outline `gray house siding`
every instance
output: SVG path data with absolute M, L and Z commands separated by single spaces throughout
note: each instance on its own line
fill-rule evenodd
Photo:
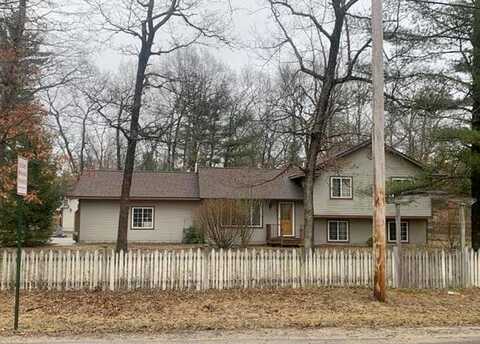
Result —
M 273 230 L 277 230 L 279 221 L 278 220 L 278 211 L 279 203 L 285 202 L 290 203 L 294 203 L 294 209 L 295 213 L 294 218 L 294 230 L 296 236 L 300 236 L 301 231 L 303 230 L 304 222 L 304 209 L 302 201 L 278 200 L 268 200 L 263 203 L 263 228 L 256 228 L 252 240 L 253 244 L 266 244 L 266 225 L 272 225 Z
M 267 200 L 262 201 L 262 227 L 252 227 L 252 235 L 250 243 L 254 245 L 262 245 L 266 244 L 266 237 L 267 233 L 266 231 L 267 225 L 271 225 L 275 227 L 274 228 L 278 226 L 278 207 L 280 202 L 290 202 L 294 203 L 295 212 L 294 223 L 295 221 L 294 227 L 296 235 L 300 235 L 301 230 L 303 229 L 304 220 L 303 209 L 303 202 L 299 201 L 289 201 Z
M 154 230 L 134 230 L 130 228 L 131 220 L 131 211 L 129 215 L 129 226 L 128 239 L 132 242 L 150 242 L 173 243 L 181 243 L 183 236 L 183 229 L 192 225 L 194 209 L 199 205 L 199 201 L 167 201 L 143 202 L 132 203 L 132 206 L 150 206 L 154 207 Z M 118 224 L 119 206 L 119 202 L 115 200 L 81 200 L 80 225 L 80 233 L 79 240 L 86 243 L 93 242 L 114 242 L 116 238 Z
M 129 216 L 129 224 L 128 241 L 133 242 L 182 243 L 183 229 L 192 225 L 194 221 L 195 211 L 201 201 L 173 201 L 169 200 L 149 202 L 145 201 L 132 203 L 132 207 L 139 206 L 154 207 L 154 230 L 131 230 L 131 210 Z M 85 243 L 112 242 L 116 241 L 116 237 L 118 224 L 119 204 L 118 200 L 81 200 L 80 223 L 80 232 L 79 241 Z M 254 227 L 251 240 L 252 244 L 260 245 L 266 243 L 266 224 L 277 225 L 278 221 L 278 201 L 265 200 L 262 205 L 262 227 Z M 295 200 L 295 232 L 299 234 L 303 226 L 303 203 Z
M 371 216 L 372 212 L 372 206 L 371 187 L 373 183 L 373 173 L 371 157 L 371 148 L 368 146 L 338 160 L 334 166 L 330 166 L 319 175 L 316 180 L 314 186 L 314 215 L 318 217 L 327 216 Z M 421 169 L 410 162 L 387 151 L 386 156 L 386 176 L 387 180 L 393 177 L 413 177 L 421 173 Z M 429 197 L 424 197 L 416 196 L 411 199 L 411 202 L 402 206 L 402 216 L 426 218 L 431 216 L 431 201 Z M 343 176 L 352 178 L 353 190 L 353 195 L 352 199 L 330 199 L 330 176 Z M 386 216 L 395 216 L 395 210 L 393 204 L 387 204 Z
M 349 223 L 349 241 L 344 243 L 338 242 L 328 242 L 327 237 L 327 224 L 329 219 L 323 218 L 315 219 L 314 237 L 315 245 L 354 245 L 365 246 L 372 235 L 372 219 L 352 219 L 342 218 L 342 220 L 347 220 Z M 425 245 L 427 242 L 427 225 L 428 221 L 425 219 L 408 219 L 409 235 L 409 245 Z
M 314 240 L 316 245 L 330 244 L 335 245 L 365 245 L 372 234 L 372 196 L 373 172 L 372 168 L 371 145 L 339 159 L 331 166 L 326 167 L 316 179 L 314 186 L 314 211 L 315 219 Z M 430 197 L 412 196 L 401 207 L 401 217 L 409 222 L 409 244 L 418 245 L 425 245 L 427 241 L 427 229 L 428 219 L 432 216 L 431 201 Z M 397 155 L 386 151 L 386 177 L 388 182 L 393 177 L 408 177 L 413 178 L 422 172 L 420 167 Z M 349 242 L 327 242 L 327 227 L 328 219 L 337 219 L 349 220 Z M 352 177 L 352 199 L 331 199 L 330 184 L 332 176 Z M 395 214 L 394 204 L 387 204 L 386 211 L 387 218 L 393 218 Z

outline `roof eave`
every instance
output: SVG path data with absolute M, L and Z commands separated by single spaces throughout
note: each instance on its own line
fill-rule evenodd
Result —
M 164 200 L 168 201 L 168 200 L 172 201 L 177 200 L 182 200 L 189 201 L 187 200 L 197 201 L 202 200 L 198 197 L 129 197 L 130 201 L 160 201 Z M 70 195 L 69 198 L 73 198 L 82 200 L 120 200 L 120 196 L 96 196 L 74 195 Z

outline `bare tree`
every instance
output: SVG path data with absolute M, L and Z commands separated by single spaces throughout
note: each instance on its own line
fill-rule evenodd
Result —
M 200 22 L 196 22 L 196 18 L 200 16 L 199 11 L 200 1 L 193 1 L 171 0 L 164 2 L 156 0 L 123 0 L 119 3 L 112 4 L 111 1 L 95 0 L 85 0 L 101 14 L 106 29 L 116 34 L 126 35 L 139 44 L 136 55 L 137 63 L 132 104 L 129 110 L 129 116 L 130 126 L 127 141 L 127 145 L 120 202 L 120 206 L 117 241 L 116 250 L 127 250 L 128 218 L 130 192 L 134 168 L 136 147 L 139 137 L 141 109 L 143 103 L 142 99 L 154 76 L 147 71 L 151 57 L 164 55 L 193 44 L 201 38 L 215 38 L 225 41 L 218 29 L 217 19 L 205 12 L 201 16 Z M 158 44 L 156 37 L 160 32 L 164 38 L 162 44 Z M 187 34 L 181 33 L 188 30 Z
M 333 96 L 336 88 L 350 81 L 360 79 L 353 74 L 363 52 L 370 46 L 370 39 L 366 39 L 355 45 L 350 37 L 352 29 L 350 11 L 358 0 L 334 0 L 328 3 L 312 0 L 302 4 L 287 0 L 267 0 L 274 20 L 280 30 L 282 36 L 280 46 L 285 45 L 292 51 L 301 72 L 318 81 L 320 85 L 318 91 L 313 94 L 315 106 L 307 136 L 306 161 L 302 169 L 305 175 L 304 187 L 305 245 L 306 249 L 312 247 L 313 229 L 313 189 L 318 157 L 325 143 L 326 133 L 329 120 L 334 112 Z

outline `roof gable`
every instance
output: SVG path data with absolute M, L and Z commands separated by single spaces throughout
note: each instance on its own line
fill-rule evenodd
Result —
M 371 146 L 373 140 L 367 140 L 351 148 L 336 154 L 328 160 L 333 160 L 341 158 L 347 156 L 356 152 L 364 148 Z M 425 169 L 425 165 L 409 156 L 403 153 L 389 145 L 385 144 L 385 151 L 397 156 L 401 158 L 406 160 L 412 164 L 422 169 Z
M 334 165 L 338 160 L 349 156 L 363 149 L 367 148 L 371 146 L 372 142 L 371 140 L 367 140 L 355 146 L 335 154 L 332 156 L 319 162 L 317 166 L 317 170 L 321 170 L 330 165 Z M 388 145 L 385 145 L 385 152 L 394 155 L 394 156 L 406 161 L 413 165 L 417 168 L 424 170 L 426 166 L 420 162 L 416 160 L 394 148 Z M 300 171 L 291 175 L 289 179 L 296 179 L 304 177 L 304 173 Z

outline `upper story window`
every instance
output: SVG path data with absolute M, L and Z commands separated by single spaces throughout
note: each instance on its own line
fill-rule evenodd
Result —
M 335 176 L 330 178 L 330 195 L 332 199 L 353 199 L 352 192 L 352 177 Z
M 153 223 L 154 215 L 154 207 L 132 207 L 132 217 L 131 215 L 132 221 L 131 228 L 134 229 L 141 230 L 154 229 L 154 221 Z
M 392 184 L 397 185 L 409 185 L 413 183 L 414 181 L 413 177 L 391 177 L 391 180 Z
M 401 177 L 397 176 L 395 177 L 391 177 L 390 180 L 390 187 L 393 188 L 391 193 L 387 195 L 387 200 L 386 198 L 387 203 L 393 203 L 395 199 L 396 194 L 398 194 L 403 191 L 407 191 L 410 185 L 411 186 L 414 182 L 414 178 L 412 177 Z
M 396 225 L 395 221 L 388 221 L 387 226 L 388 231 L 387 234 L 387 238 L 388 242 L 396 242 Z M 401 224 L 401 242 L 408 242 L 409 240 L 409 232 L 408 221 L 402 221 Z

